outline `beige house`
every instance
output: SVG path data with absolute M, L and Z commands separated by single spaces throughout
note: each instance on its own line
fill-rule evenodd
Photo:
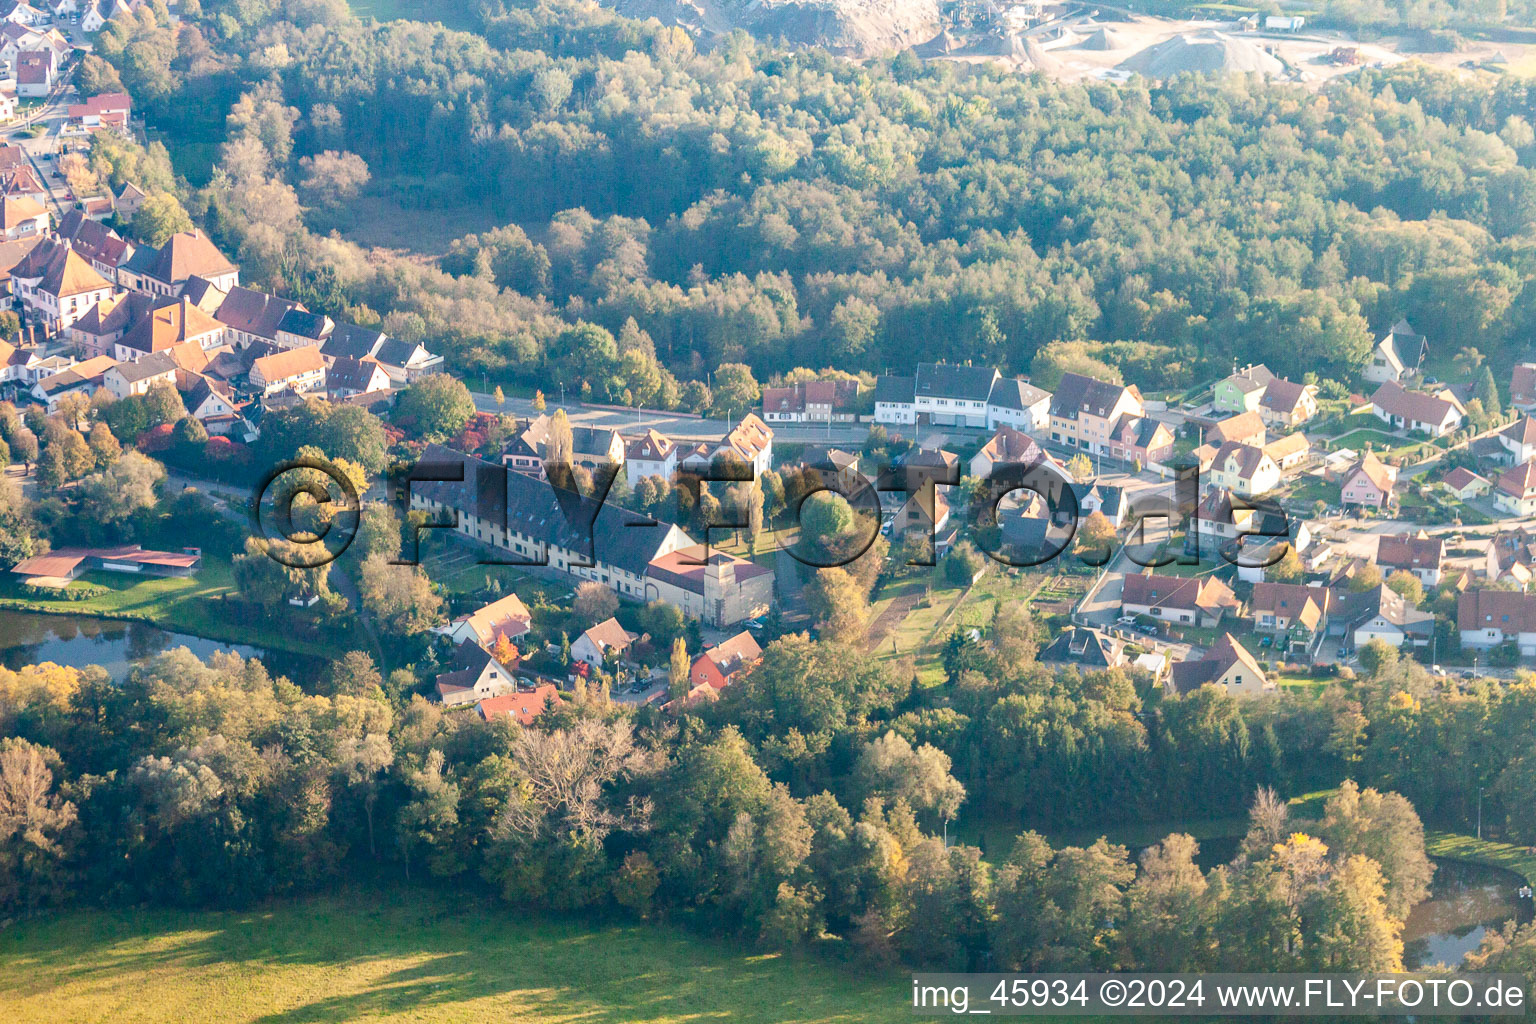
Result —
M 1217 686 L 1233 696 L 1256 696 L 1276 689 L 1276 684 L 1268 679 L 1255 658 L 1228 633 L 1224 633 L 1214 646 L 1199 659 L 1174 664 L 1170 679 L 1170 685 L 1175 694 L 1186 695 L 1205 685 Z
M 454 649 L 449 671 L 439 674 L 436 679 L 436 689 L 441 702 L 449 706 L 472 704 L 486 698 L 516 692 L 515 675 L 494 659 L 488 651 L 473 643 L 461 643 Z
M 1133 386 L 1117 385 L 1074 373 L 1065 373 L 1053 396 L 1050 407 L 1049 426 L 1051 440 L 1064 445 L 1081 448 L 1091 453 L 1108 453 L 1112 428 L 1124 418 L 1138 419 L 1145 416 L 1145 407 L 1139 391 Z
M 585 663 L 595 670 L 602 670 L 607 656 L 610 651 L 621 658 L 639 636 L 625 630 L 615 618 L 610 617 L 583 632 L 571 645 L 571 658 Z
M 646 567 L 644 600 L 661 600 L 676 606 L 688 617 L 721 628 L 766 614 L 773 599 L 773 572 L 764 566 L 718 551 L 707 551 L 704 545 L 691 545 L 657 556 Z
M 318 348 L 309 347 L 278 352 L 255 359 L 252 363 L 248 378 L 251 384 L 267 395 L 283 391 L 304 392 L 324 387 L 326 368 Z
M 1263 447 L 1267 437 L 1266 425 L 1257 411 L 1245 411 L 1218 422 L 1208 430 L 1205 441 L 1219 448 L 1222 444 L 1233 443 L 1255 447 Z
M 1262 448 L 1228 441 L 1219 448 L 1212 462 L 1210 473 L 1213 486 L 1226 489 L 1242 497 L 1251 497 L 1272 491 L 1280 482 L 1281 474 L 1279 467 Z
M 1283 473 L 1304 463 L 1310 453 L 1310 441 L 1300 432 L 1284 436 L 1264 446 L 1263 451 Z

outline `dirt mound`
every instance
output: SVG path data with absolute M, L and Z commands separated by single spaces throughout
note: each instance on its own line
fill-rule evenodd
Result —
M 779 40 L 796 47 L 820 47 L 844 56 L 868 56 L 897 51 L 934 39 L 941 26 L 937 0 L 603 0 L 624 15 L 642 19 L 655 17 L 664 24 L 680 25 L 699 37 L 718 37 L 740 27 L 758 38 Z
M 1282 63 L 1255 43 L 1212 30 L 1206 33 L 1178 35 L 1140 51 L 1121 63 L 1118 68 L 1156 79 L 1165 79 L 1183 73 L 1256 72 L 1267 75 L 1278 75 L 1285 69 Z
M 1015 34 L 990 33 L 976 40 L 960 52 L 968 56 L 986 56 L 1004 58 L 1022 70 L 1037 69 L 1043 71 L 1054 69 L 1058 62 L 1047 53 L 1037 40 Z
M 1130 43 L 1119 33 L 1104 27 L 1100 27 L 1082 39 L 1077 48 L 1086 50 L 1103 51 L 1116 50 L 1126 48 Z
M 952 34 L 949 30 L 945 29 L 932 39 L 915 47 L 914 52 L 921 57 L 934 57 L 948 55 L 961 49 L 964 45 L 962 40 Z

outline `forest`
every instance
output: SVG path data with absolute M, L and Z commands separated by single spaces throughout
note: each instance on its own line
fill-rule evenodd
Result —
M 682 386 L 723 363 L 745 363 L 763 380 L 799 367 L 895 372 L 923 359 L 994 363 L 1010 374 L 1066 365 L 1093 372 L 1133 372 L 1144 391 L 1181 390 L 1238 360 L 1266 361 L 1279 373 L 1351 383 L 1376 333 L 1402 316 L 1447 352 L 1473 345 L 1503 366 L 1521 354 L 1533 327 L 1536 213 L 1536 83 L 1510 75 L 1470 88 L 1434 69 L 1368 70 L 1323 90 L 1238 78 L 1081 85 L 896 56 L 859 65 L 815 52 L 782 53 L 737 35 L 705 54 L 684 34 L 561 3 L 486 6 L 482 36 L 408 22 L 358 22 L 338 0 L 209 2 L 174 29 L 150 8 L 113 24 L 85 71 L 103 87 L 126 86 L 156 124 L 198 118 L 218 149 L 207 185 L 174 184 L 184 207 L 240 260 L 250 281 L 442 348 L 459 372 L 531 386 L 586 382 L 596 398 L 683 405 Z M 432 218 L 478 210 L 484 225 L 425 260 L 413 254 L 368 249 L 317 229 L 337 206 L 388 200 Z M 117 185 L 125 169 L 103 158 L 98 171 Z
M 1480 683 L 1468 695 L 1433 694 L 1422 666 L 1383 655 L 1368 674 L 1315 694 L 1304 690 L 1246 703 L 1214 690 L 1160 701 L 1124 672 L 1056 673 L 1034 662 L 1038 630 L 1025 614 L 1005 612 L 939 691 L 910 690 L 890 667 L 839 645 L 786 635 L 744 679 L 684 716 L 624 710 L 583 686 L 528 728 L 449 711 L 412 694 L 399 669 L 386 679 L 357 651 L 313 679 L 273 678 L 259 661 L 168 651 L 116 683 L 98 669 L 40 665 L 0 675 L 0 912 L 16 913 L 69 904 L 235 907 L 371 874 L 488 887 L 516 907 L 678 921 L 777 949 L 804 947 L 837 959 L 955 969 L 1400 970 L 1402 920 L 1432 878 L 1420 816 L 1460 823 L 1479 790 L 1486 790 L 1485 820 L 1519 843 L 1536 839 L 1528 794 L 1536 752 L 1528 728 L 1536 682 Z M 1249 808 L 1248 832 L 1231 862 L 1202 868 L 1195 839 L 1175 831 L 1137 854 L 1111 842 L 1053 845 L 1039 832 L 1136 818 L 1156 822 L 1238 812 Z M 939 838 L 959 811 L 1014 825 L 1013 838 L 989 848 Z M 1491 936 L 1479 958 L 1504 970 L 1536 955 L 1536 926 Z M 1282 795 L 1328 787 L 1321 809 L 1297 818 Z

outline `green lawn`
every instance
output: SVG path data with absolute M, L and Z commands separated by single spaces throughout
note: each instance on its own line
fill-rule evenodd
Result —
M 467 31 L 475 28 L 475 20 L 469 12 L 467 3 L 447 2 L 443 0 L 348 0 L 348 5 L 359 18 L 373 17 L 380 21 L 403 20 L 413 20 L 427 22 L 440 22 L 448 27 Z
M 334 654 L 338 643 L 364 647 L 364 640 L 350 629 L 332 630 L 330 642 L 309 641 L 297 636 L 280 621 L 257 624 L 231 623 L 218 603 L 220 596 L 236 592 L 230 563 L 209 557 L 197 574 L 189 578 L 145 578 L 110 572 L 87 573 L 79 582 L 108 588 L 106 593 L 81 601 L 41 598 L 25 593 L 14 579 L 0 579 L 0 607 L 103 617 L 147 622 L 167 630 L 270 649 L 322 656 Z
M 1488 840 L 1480 840 L 1471 836 L 1433 830 L 1425 830 L 1426 851 L 1433 856 L 1503 868 L 1521 876 L 1530 884 L 1536 884 L 1536 852 L 1530 847 Z
M 367 891 L 305 900 L 247 913 L 153 911 L 115 912 L 82 911 L 16 925 L 0 932 L 0 980 L 8 1024 L 53 1024 L 64 1021 L 294 1024 L 325 1021 L 496 1022 L 500 1024 L 632 1024 L 721 1021 L 743 1024 L 909 1021 L 908 984 L 903 976 L 871 977 L 820 961 L 763 954 L 749 946 L 707 940 L 671 927 L 531 919 L 512 907 L 468 894 L 442 895 Z

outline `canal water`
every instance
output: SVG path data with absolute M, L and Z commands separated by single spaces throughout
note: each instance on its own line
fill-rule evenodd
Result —
M 254 646 L 214 640 L 161 629 L 147 624 L 87 616 L 42 614 L 0 609 L 0 665 L 13 669 L 46 661 L 77 667 L 101 665 L 115 681 L 125 679 L 134 663 L 146 660 L 166 650 L 183 646 L 202 659 L 217 651 L 232 651 L 242 656 L 260 658 L 274 674 L 285 674 L 300 680 L 304 671 L 312 671 L 318 659 L 264 650 Z

